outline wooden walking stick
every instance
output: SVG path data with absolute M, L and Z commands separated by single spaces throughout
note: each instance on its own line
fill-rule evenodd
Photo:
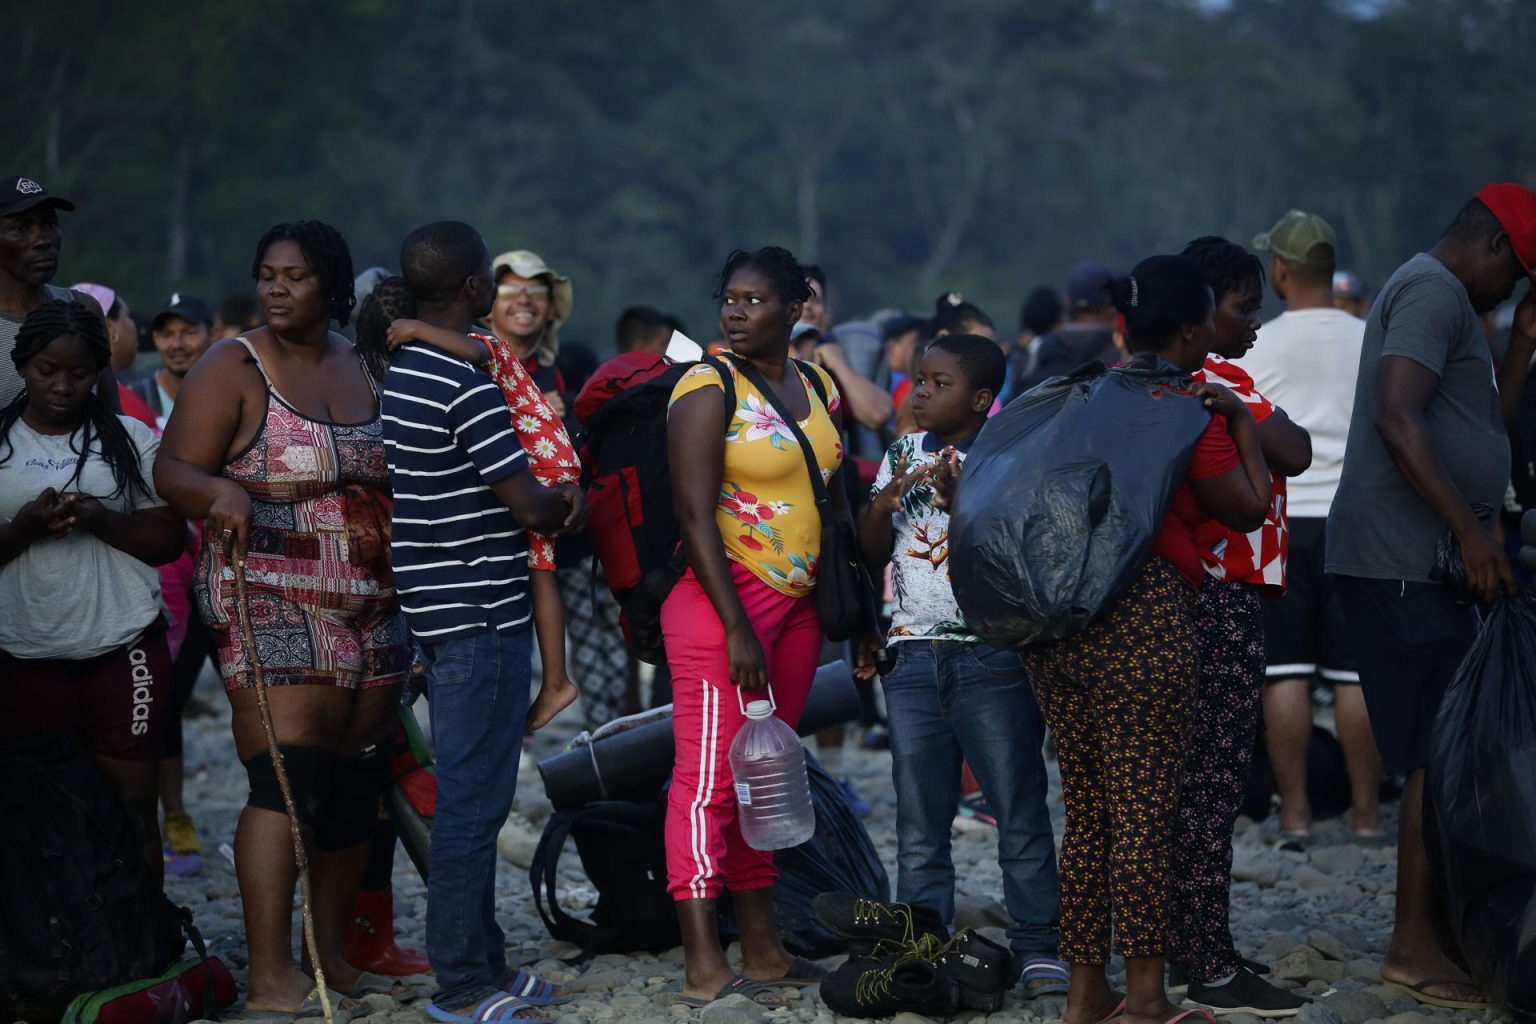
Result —
M 288 816 L 301 892 L 301 912 L 304 940 L 315 975 L 316 983 L 326 1024 L 334 1024 L 334 1018 L 315 936 L 311 904 L 311 888 L 308 861 L 301 834 L 299 821 L 282 754 L 278 745 L 268 700 L 263 667 L 257 650 L 248 607 L 244 560 L 240 558 L 233 561 L 238 617 L 254 678 L 260 715 L 270 756 Z

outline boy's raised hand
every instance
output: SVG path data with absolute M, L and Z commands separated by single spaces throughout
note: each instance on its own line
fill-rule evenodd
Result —
M 961 473 L 961 460 L 953 448 L 946 448 L 940 457 L 940 461 L 933 467 L 932 480 L 935 492 L 934 507 L 945 511 L 951 508 Z
M 900 511 L 901 503 L 907 494 L 920 482 L 931 475 L 936 467 L 932 464 L 923 464 L 909 471 L 907 457 L 904 455 L 896 467 L 891 480 L 879 493 L 872 504 L 881 515 L 893 515 Z

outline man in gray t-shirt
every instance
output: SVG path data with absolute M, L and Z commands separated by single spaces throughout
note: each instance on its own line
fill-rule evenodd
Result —
M 1414 256 L 1388 279 L 1368 314 L 1342 476 L 1327 519 L 1326 570 L 1336 576 L 1370 721 L 1386 772 L 1407 774 L 1399 823 L 1396 927 L 1380 972 L 1384 981 L 1421 1001 L 1428 996 L 1449 1007 L 1484 1008 L 1487 1000 L 1441 948 L 1432 922 L 1435 899 L 1422 833 L 1424 780 L 1432 727 L 1443 693 L 1477 634 L 1476 612 L 1431 577 L 1437 540 L 1449 529 L 1458 540 L 1471 588 L 1483 601 L 1514 590 L 1514 575 L 1501 546 L 1475 509 L 1485 507 L 1490 518 L 1501 503 L 1510 478 L 1510 450 L 1505 426 L 1518 406 L 1536 339 L 1536 193 L 1520 185 L 1490 185 L 1468 202 L 1431 251 Z M 1498 377 L 1477 318 L 1507 301 L 1520 279 L 1530 276 L 1534 284 L 1516 311 L 1510 348 Z

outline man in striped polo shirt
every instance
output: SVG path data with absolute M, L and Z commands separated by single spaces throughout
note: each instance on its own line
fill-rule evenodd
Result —
M 424 650 L 436 757 L 437 801 L 432 830 L 432 868 L 428 886 L 427 951 L 439 985 L 428 1012 L 438 1021 L 500 1020 L 525 1003 L 508 992 L 539 998 L 550 987 L 508 969 L 493 907 L 497 833 L 512 807 L 524 722 L 529 704 L 531 651 L 526 529 L 553 535 L 582 527 L 586 503 L 575 485 L 543 488 L 529 471 L 502 393 L 489 376 L 470 364 L 414 341 L 399 349 L 384 384 L 383 420 L 394 499 L 392 555 L 397 587 L 413 640 Z M 494 292 L 488 248 L 474 228 L 459 222 L 437 222 L 412 231 L 401 248 L 402 276 L 417 299 L 419 320 L 463 333 L 490 310 Z

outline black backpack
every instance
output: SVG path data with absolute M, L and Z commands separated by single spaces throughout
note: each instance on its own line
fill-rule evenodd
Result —
M 668 890 L 664 837 L 666 804 L 665 794 L 650 802 L 602 801 L 574 811 L 557 811 L 547 821 L 530 867 L 530 881 L 536 907 L 552 937 L 580 946 L 587 955 L 642 951 L 661 952 L 682 943 L 674 900 Z M 559 858 L 568 837 L 573 837 L 585 873 L 599 894 L 590 922 L 573 917 L 560 907 L 557 898 Z
M 142 828 L 84 750 L 67 737 L 42 735 L 0 755 L 0 879 L 6 894 L 0 905 L 0 1010 L 8 1019 L 55 1020 L 75 996 L 162 974 L 180 956 L 191 914 L 169 902 L 142 857 Z

